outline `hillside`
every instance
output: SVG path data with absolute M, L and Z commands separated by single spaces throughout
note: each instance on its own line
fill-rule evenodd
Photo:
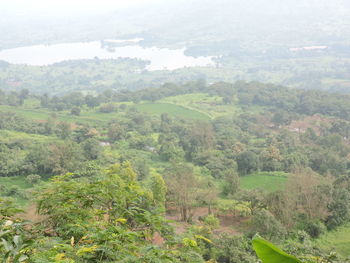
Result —
M 105 0 L 6 0 L 0 3 L 0 263 L 324 263 L 350 263 L 350 0 Z
M 225 250 L 238 247 L 242 256 L 250 263 L 256 260 L 251 247 L 242 247 L 256 232 L 296 255 L 317 254 L 324 257 L 334 248 L 342 258 L 348 256 L 346 251 L 347 241 L 335 243 L 336 236 L 346 236 L 349 207 L 349 138 L 348 97 L 324 92 L 311 92 L 258 83 L 216 83 L 209 86 L 202 82 L 190 82 L 185 84 L 168 83 L 162 87 L 137 91 L 106 92 L 93 96 L 76 92 L 62 97 L 30 94 L 24 91 L 20 93 L 4 93 L 0 108 L 0 150 L 0 209 L 11 209 L 10 200 L 15 200 L 16 206 L 24 209 L 20 217 L 33 220 L 36 227 L 43 227 L 39 232 L 28 232 L 20 237 L 26 239 L 51 240 L 43 246 L 30 245 L 31 249 L 26 252 L 36 263 L 45 258 L 59 258 L 79 262 L 83 259 L 104 257 L 106 261 L 124 259 L 132 254 L 136 255 L 133 261 L 155 256 L 147 249 L 151 245 L 154 252 L 173 262 L 191 262 L 194 255 L 200 263 L 206 257 L 222 262 L 236 260 L 239 254 L 226 255 Z M 106 230 L 124 240 L 117 249 L 112 241 L 106 241 Z M 64 246 L 73 241 L 69 251 L 58 249 L 54 243 Z M 126 254 L 104 254 L 122 248 Z M 131 231 L 133 236 L 122 237 L 124 231 Z M 303 123 L 306 129 L 294 129 Z M 208 246 L 218 254 L 213 254 L 207 250 Z M 290 242 L 297 242 L 297 246 L 289 247 Z M 307 104 L 301 100 L 307 95 Z
M 41 43 L 45 41 L 55 42 L 64 39 L 77 41 L 96 40 L 104 38 L 108 39 L 128 35 L 135 35 L 150 34 L 149 42 L 168 43 L 172 41 L 183 46 L 189 40 L 188 36 L 191 35 L 190 42 L 198 44 L 211 44 L 213 40 L 212 36 L 216 35 L 216 42 L 227 40 L 227 36 L 231 36 L 243 43 L 251 42 L 253 38 L 260 39 L 266 35 L 267 29 L 270 33 L 267 42 L 260 44 L 262 48 L 275 43 L 300 46 L 311 45 L 320 41 L 327 40 L 326 44 L 330 44 L 332 38 L 338 41 L 346 36 L 347 28 L 343 23 L 350 11 L 349 3 L 344 0 L 339 0 L 330 2 L 325 0 L 319 1 L 310 0 L 306 1 L 273 1 L 261 0 L 257 1 L 221 0 L 215 2 L 192 0 L 190 1 L 171 1 L 149 4 L 145 12 L 144 6 L 111 12 L 105 18 L 107 14 L 87 17 L 69 15 L 69 21 L 49 19 L 45 16 L 37 16 L 37 18 L 21 17 L 9 17 L 4 14 L 3 32 L 7 32 L 12 34 L 5 38 L 16 42 L 17 37 L 7 30 L 13 24 L 20 26 L 19 22 L 26 21 L 28 30 L 24 30 L 25 34 L 21 39 L 28 39 L 31 33 L 31 29 L 36 27 L 37 33 L 31 43 Z M 45 20 L 49 20 L 45 24 L 39 23 Z M 75 25 L 67 28 L 67 24 Z M 177 29 L 171 31 L 167 28 Z M 94 33 L 91 39 L 90 33 Z

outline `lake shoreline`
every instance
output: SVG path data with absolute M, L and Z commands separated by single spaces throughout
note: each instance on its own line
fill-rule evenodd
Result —
M 194 57 L 185 55 L 186 48 L 179 49 L 175 49 L 152 47 L 144 47 L 140 45 L 141 38 L 133 38 L 135 39 L 117 40 L 109 39 L 98 41 L 67 43 L 48 45 L 44 44 L 0 50 L 0 60 L 13 64 L 24 64 L 34 66 L 46 66 L 65 61 L 87 59 L 111 59 L 128 58 L 139 59 L 145 61 L 150 61 L 150 64 L 145 69 L 150 71 L 163 70 L 174 70 L 186 67 L 199 67 L 216 66 L 212 56 L 203 57 Z

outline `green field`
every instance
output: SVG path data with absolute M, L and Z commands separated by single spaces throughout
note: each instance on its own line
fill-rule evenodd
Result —
M 24 193 L 26 189 L 28 189 L 32 187 L 31 185 L 27 183 L 24 176 L 13 176 L 11 177 L 0 177 L 0 186 L 2 186 L 8 188 L 14 187 L 18 187 L 22 194 Z M 13 197 L 18 205 L 23 206 L 27 204 L 29 202 L 28 201 L 25 197 L 20 195 L 15 195 L 17 196 L 13 196 Z
M 11 177 L 0 177 L 0 185 L 3 185 L 8 187 L 15 186 L 13 185 L 17 186 L 22 189 L 27 189 L 31 187 L 31 185 L 27 183 L 24 176 L 15 176 Z
M 0 130 L 0 136 L 1 142 L 5 143 L 9 143 L 14 141 L 18 141 L 25 142 L 23 141 L 30 142 L 48 142 L 57 140 L 58 139 L 52 136 L 48 136 L 35 134 L 30 134 L 22 132 L 13 131 L 5 130 Z
M 271 173 L 271 175 L 265 175 L 268 173 L 260 173 L 262 174 L 258 174 L 246 176 L 241 177 L 240 182 L 241 187 L 244 189 L 261 189 L 268 192 L 274 192 L 279 190 L 283 190 L 285 184 L 287 180 L 287 176 L 277 175 L 273 175 L 276 173 Z M 287 174 L 282 173 L 285 175 Z
M 50 113 L 48 111 L 41 109 L 34 109 L 30 107 L 14 107 L 5 105 L 1 105 L 0 107 L 0 111 L 5 112 L 14 112 L 20 116 L 21 116 L 28 119 L 35 120 L 46 120 L 48 117 Z
M 58 120 L 61 121 L 65 121 L 73 123 L 79 123 L 100 124 L 104 122 L 112 120 L 119 116 L 118 113 L 112 112 L 114 113 L 102 113 L 95 110 L 83 110 L 80 116 L 71 115 L 69 111 L 55 112 L 51 111 L 47 109 L 37 109 L 29 107 L 13 107 L 4 105 L 0 105 L 0 112 L 13 112 L 24 118 L 30 120 L 41 121 L 45 121 L 52 116 L 53 112 Z
M 164 98 L 159 101 L 161 103 L 168 103 L 178 105 L 193 110 L 195 110 L 204 114 L 210 116 L 210 118 L 214 118 L 225 115 L 234 114 L 241 112 L 241 108 L 235 105 L 226 105 L 222 104 L 222 97 L 216 96 L 212 96 L 208 94 L 204 93 L 194 93 L 190 94 L 180 95 L 169 97 Z
M 154 103 L 143 102 L 139 104 L 134 104 L 129 102 L 117 103 L 115 104 L 126 104 L 130 106 L 135 106 L 139 111 L 159 115 L 163 113 L 166 113 L 173 116 L 199 120 L 209 120 L 220 116 L 238 114 L 242 112 L 241 106 L 233 105 L 226 105 L 222 104 L 222 98 L 218 96 L 214 96 L 204 93 L 191 93 L 193 94 L 188 94 L 169 97 L 164 98 Z M 121 114 L 116 112 L 110 113 L 102 113 L 94 109 L 82 108 L 80 116 L 71 115 L 69 111 L 54 112 L 48 109 L 40 108 L 40 101 L 33 99 L 25 100 L 25 104 L 21 107 L 15 107 L 4 105 L 0 105 L 0 112 L 13 112 L 29 120 L 41 121 L 45 121 L 54 115 L 58 121 L 65 121 L 73 123 L 88 123 L 94 125 L 99 125 L 119 117 L 121 117 Z M 251 108 L 248 110 L 256 112 L 261 110 L 261 108 Z
M 140 111 L 147 112 L 147 113 L 160 115 L 161 114 L 166 113 L 170 115 L 175 116 L 199 120 L 209 120 L 210 118 L 209 116 L 205 114 L 195 110 L 189 109 L 185 107 L 177 105 L 166 103 L 147 103 L 145 104 L 134 105 Z
M 335 251 L 341 255 L 343 256 L 350 257 L 350 224 L 349 224 L 342 227 L 341 227 L 334 231 L 328 232 L 322 236 L 317 240 L 317 244 L 318 244 L 324 249 L 328 250 Z

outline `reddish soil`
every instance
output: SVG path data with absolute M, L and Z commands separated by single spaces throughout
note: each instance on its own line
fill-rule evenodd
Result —
M 25 220 L 27 220 L 36 223 L 40 222 L 45 219 L 45 217 L 37 214 L 36 210 L 37 210 L 36 206 L 33 204 L 29 206 L 28 206 L 23 213 L 19 214 L 19 217 Z
M 158 232 L 156 232 L 153 237 L 152 242 L 155 245 L 162 246 L 164 244 L 165 240 Z
M 213 209 L 212 211 L 216 217 L 217 216 L 220 221 L 220 226 L 213 233 L 218 234 L 226 233 L 232 235 L 239 235 L 242 233 L 238 230 L 241 229 L 249 219 L 250 218 L 231 215 L 219 215 L 217 210 Z M 184 233 L 187 228 L 192 225 L 184 221 L 183 223 L 180 219 L 180 214 L 175 207 L 170 207 L 167 212 L 166 218 L 174 222 L 170 224 L 175 228 L 175 232 L 178 234 Z M 200 219 L 208 215 L 208 208 L 204 207 L 198 207 L 191 210 L 192 220 L 194 224 L 201 225 L 202 223 Z

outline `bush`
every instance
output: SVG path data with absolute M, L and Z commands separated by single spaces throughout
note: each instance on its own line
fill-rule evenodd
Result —
M 116 111 L 116 106 L 114 104 L 110 103 L 102 105 L 99 109 L 100 112 L 105 113 L 110 113 Z
M 326 228 L 324 224 L 320 222 L 311 222 L 306 225 L 305 230 L 312 238 L 317 238 L 321 235 L 326 232 Z
M 214 244 L 216 244 L 216 260 L 219 262 L 227 262 L 231 263 L 235 262 L 250 263 L 257 262 L 256 258 L 253 253 L 251 249 L 250 241 L 246 237 L 240 236 L 235 236 L 224 234 L 218 237 L 214 240 Z
M 16 186 L 18 185 L 14 185 L 9 188 L 8 189 L 5 193 L 5 196 L 19 196 L 21 195 L 21 191 L 20 187 Z
M 211 214 L 207 216 L 204 219 L 204 224 L 212 229 L 214 229 L 218 227 L 219 227 L 220 223 L 219 219 L 213 215 Z
M 274 240 L 283 239 L 284 237 L 287 233 L 285 227 L 267 210 L 263 209 L 259 211 L 253 216 L 251 223 L 251 227 L 252 235 L 258 233 L 267 238 L 270 240 Z
M 0 196 L 2 196 L 6 195 L 6 194 L 8 191 L 8 187 L 4 185 L 0 185 Z
M 28 175 L 26 178 L 26 182 L 29 184 L 33 185 L 37 183 L 41 180 L 41 176 L 36 174 L 30 174 L 32 175 Z
M 118 107 L 122 110 L 124 110 L 128 107 L 127 106 L 126 104 L 122 104 Z
M 79 107 L 75 107 L 71 109 L 71 115 L 73 115 L 80 116 L 81 110 Z

